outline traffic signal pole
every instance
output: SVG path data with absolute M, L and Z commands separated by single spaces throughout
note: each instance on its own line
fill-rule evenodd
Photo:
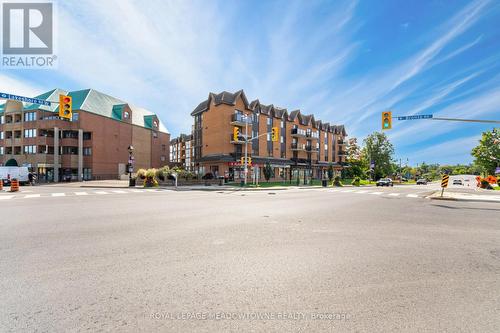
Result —
M 245 187 L 247 184 L 248 164 L 247 162 L 248 160 L 248 118 L 249 117 L 245 116 L 245 156 L 244 175 L 245 177 L 244 182 Z
M 274 128 L 275 130 L 258 135 L 254 137 L 249 138 L 248 135 L 248 116 L 244 114 L 245 124 L 245 138 L 244 142 L 245 146 L 244 159 L 244 183 L 245 187 L 247 185 L 248 165 L 248 144 L 254 140 L 257 139 L 262 136 L 275 133 L 277 139 L 272 141 L 277 141 L 278 136 L 278 132 L 277 127 Z

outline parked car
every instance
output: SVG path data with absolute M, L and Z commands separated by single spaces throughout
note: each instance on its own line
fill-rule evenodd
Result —
M 427 179 L 421 178 L 422 179 L 418 179 L 416 183 L 418 185 L 427 185 L 428 182 Z
M 388 178 L 383 178 L 381 179 L 376 182 L 376 186 L 393 186 L 393 182 L 392 179 Z
M 453 185 L 459 185 L 463 186 L 463 183 L 461 179 L 454 179 L 453 181 Z

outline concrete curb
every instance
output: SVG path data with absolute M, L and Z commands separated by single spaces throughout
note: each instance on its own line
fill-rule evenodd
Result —
M 425 198 L 435 200 L 453 201 L 474 202 L 480 202 L 485 203 L 483 202 L 496 203 L 500 203 L 500 201 L 496 200 L 483 199 L 475 198 L 467 198 L 459 197 L 445 196 L 441 197 L 441 191 L 439 191 Z

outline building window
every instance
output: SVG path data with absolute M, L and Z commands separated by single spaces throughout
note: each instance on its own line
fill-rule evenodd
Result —
M 163 154 L 160 158 L 160 159 L 163 163 L 166 159 L 166 158 Z
M 4 132 L 0 131 L 0 140 L 4 139 Z
M 128 111 L 124 111 L 123 116 L 124 119 L 129 119 L 130 117 L 130 115 Z
M 92 154 L 92 148 L 90 147 L 84 147 L 83 150 L 83 155 L 86 156 L 91 156 Z
M 267 118 L 267 125 L 272 125 L 272 118 L 268 117 L 270 118 Z
M 35 121 L 36 119 L 36 112 L 27 112 L 25 113 L 24 114 L 24 122 L 26 122 Z
M 24 132 L 24 136 L 25 138 L 29 138 L 36 137 L 37 130 L 35 129 L 25 129 Z
M 0 155 L 4 155 L 4 147 L 2 146 L 0 146 Z
M 271 140 L 271 134 L 269 133 L 267 133 L 267 141 L 270 142 Z
M 158 133 L 154 131 L 152 132 L 153 134 L 153 138 L 158 138 Z
M 83 140 L 91 140 L 92 138 L 92 133 L 90 132 L 83 132 Z
M 284 143 L 284 138 L 282 135 L 280 138 L 280 143 Z
M 166 149 L 166 145 L 164 144 L 162 144 L 162 151 L 165 151 Z
M 36 154 L 37 148 L 35 145 L 27 145 L 29 146 L 24 146 L 24 153 L 27 154 Z
M 68 155 L 77 155 L 78 153 L 78 147 L 70 146 L 64 146 L 59 148 L 61 148 L 61 154 Z
M 0 124 L 3 124 L 5 120 L 4 116 L 2 116 L 4 115 L 0 116 Z

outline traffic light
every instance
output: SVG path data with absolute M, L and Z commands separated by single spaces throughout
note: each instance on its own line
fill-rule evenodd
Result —
M 240 134 L 240 130 L 239 127 L 233 127 L 233 141 L 238 141 L 239 139 Z
M 251 157 L 247 157 L 246 163 L 249 165 L 253 164 L 252 163 L 252 159 Z M 245 165 L 245 157 L 241 157 L 240 161 L 241 165 Z
M 388 130 L 392 128 L 392 112 L 390 111 L 385 111 L 383 112 L 382 113 L 382 130 Z
M 279 128 L 277 127 L 272 127 L 272 140 L 273 142 L 277 142 L 279 139 Z
M 70 96 L 64 95 L 60 95 L 59 101 L 59 117 L 64 118 L 70 120 L 72 119 L 72 97 Z

